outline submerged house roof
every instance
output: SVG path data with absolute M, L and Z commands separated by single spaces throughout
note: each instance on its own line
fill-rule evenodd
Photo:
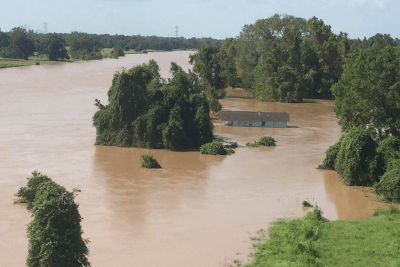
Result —
M 261 112 L 239 111 L 219 111 L 218 114 L 218 119 L 222 121 L 240 121 L 261 122 L 263 121 L 268 122 L 285 122 L 289 121 L 289 114 L 285 112 Z

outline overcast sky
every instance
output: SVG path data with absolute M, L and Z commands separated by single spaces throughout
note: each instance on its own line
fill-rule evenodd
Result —
M 350 38 L 357 38 L 370 37 L 378 33 L 388 33 L 394 38 L 400 38 L 400 0 L 246 0 L 101 0 L 15 0 L 1 2 L 0 27 L 2 31 L 8 31 L 15 26 L 24 26 L 35 31 L 44 32 L 45 22 L 47 22 L 47 32 L 68 33 L 76 31 L 99 34 L 113 34 L 174 37 L 178 25 L 178 35 L 188 38 L 195 37 L 210 37 L 220 39 L 238 36 L 244 24 L 251 24 L 260 19 L 267 18 L 275 14 L 286 14 L 307 19 L 315 16 L 332 26 L 333 33 L 347 32 Z

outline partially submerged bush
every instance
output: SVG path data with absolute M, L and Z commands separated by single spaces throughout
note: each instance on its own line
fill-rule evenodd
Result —
M 269 146 L 276 146 L 276 142 L 275 139 L 270 136 L 264 136 L 259 139 L 260 140 L 253 142 L 255 143 L 246 143 L 246 146 L 248 147 L 252 147 Z
M 378 157 L 376 151 L 376 144 L 371 136 L 371 131 L 357 128 L 353 128 L 348 132 L 344 134 L 340 149 L 337 155 L 335 165 L 335 169 L 347 185 L 370 186 L 378 181 L 378 176 L 381 174 L 378 167 Z
M 157 161 L 152 155 L 148 154 L 144 154 L 142 155 L 141 156 L 141 167 L 144 168 L 161 168 L 161 167 Z
M 275 139 L 270 136 L 265 136 L 261 137 L 258 141 L 258 144 L 261 146 L 276 146 L 276 142 Z
M 302 203 L 302 206 L 305 207 L 313 207 L 313 205 L 309 203 L 309 202 L 304 200 Z
M 228 154 L 227 150 L 223 147 L 222 143 L 218 141 L 212 141 L 214 142 L 207 143 L 201 146 L 200 149 L 200 153 L 202 154 L 221 155 L 226 155 Z
M 387 199 L 391 201 L 398 202 L 400 202 L 400 161 L 398 160 L 394 160 L 389 163 L 388 168 L 384 175 L 381 178 L 379 183 L 375 184 L 374 188 L 376 193 L 383 196 Z
M 338 142 L 328 148 L 325 153 L 326 153 L 326 156 L 323 162 L 318 168 L 321 169 L 335 170 L 335 164 L 337 156 L 338 153 L 341 147 L 341 142 L 342 138 L 340 138 Z

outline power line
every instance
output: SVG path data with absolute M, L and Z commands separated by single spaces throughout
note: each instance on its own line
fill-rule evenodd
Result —
M 44 32 L 46 35 L 47 31 L 47 24 L 49 23 L 45 22 L 44 23 Z
M 176 29 L 175 32 L 175 37 L 178 38 L 178 31 L 179 27 L 177 26 L 174 28 Z

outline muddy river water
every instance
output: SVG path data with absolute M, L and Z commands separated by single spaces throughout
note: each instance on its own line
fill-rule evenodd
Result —
M 367 193 L 343 185 L 335 172 L 315 169 L 323 160 L 325 150 L 339 139 L 341 132 L 333 111 L 333 102 L 322 100 L 311 103 L 292 104 L 264 102 L 248 98 L 249 94 L 238 89 L 230 91 L 227 98 L 220 100 L 225 110 L 273 111 L 286 112 L 290 115 L 289 129 L 222 127 L 218 121 L 214 121 L 214 134 L 237 141 L 240 146 L 232 156 L 202 155 L 198 152 L 173 152 L 165 150 L 153 150 L 94 146 L 96 132 L 92 125 L 92 117 L 97 108 L 93 105 L 95 98 L 107 103 L 107 92 L 115 71 L 155 59 L 160 66 L 162 75 L 168 78 L 170 62 L 174 61 L 186 70 L 190 68 L 188 57 L 191 52 L 164 52 L 128 56 L 118 59 L 106 59 L 99 61 L 0 69 L 0 266 L 25 266 L 28 242 L 25 229 L 31 218 L 24 205 L 13 205 L 14 195 L 35 169 L 71 190 L 76 187 L 82 191 L 75 200 L 80 204 L 84 237 L 91 240 L 89 259 L 93 266 L 194 266 L 228 266 L 235 258 L 248 263 L 251 250 L 250 238 L 258 229 L 267 229 L 270 222 L 277 219 L 303 216 L 307 212 L 301 208 L 301 201 L 306 200 L 321 207 L 325 217 L 331 220 L 367 218 L 375 208 L 384 206 Z M 252 142 L 264 135 L 273 135 L 278 145 L 271 149 L 245 148 L 245 142 Z M 158 170 L 140 169 L 140 155 L 149 152 L 155 156 L 163 168 Z M 232 94 L 243 98 L 232 98 Z

